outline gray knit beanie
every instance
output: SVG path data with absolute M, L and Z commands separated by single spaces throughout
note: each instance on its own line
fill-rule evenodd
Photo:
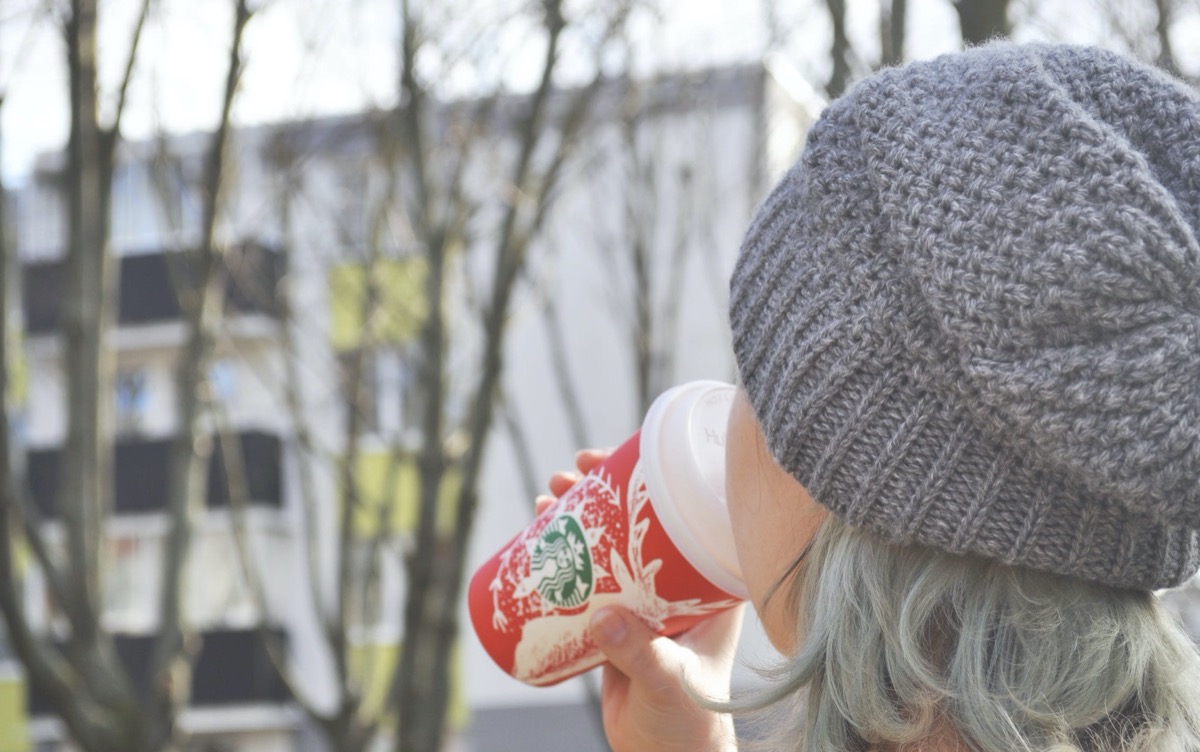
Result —
M 1185 87 L 1154 70 L 1112 53 L 1090 48 L 998 44 L 878 73 L 832 104 L 810 132 L 802 158 L 765 202 L 748 233 L 731 282 L 731 325 L 740 375 L 776 460 L 836 515 L 889 541 L 912 542 L 1124 587 L 1159 588 L 1180 584 L 1200 566 L 1200 99 Z

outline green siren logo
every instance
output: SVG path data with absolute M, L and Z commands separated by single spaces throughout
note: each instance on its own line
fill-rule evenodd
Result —
M 562 515 L 554 519 L 547 525 L 534 545 L 531 554 L 530 577 L 543 600 L 558 608 L 574 608 L 584 603 L 592 592 L 593 574 L 591 557 L 584 533 L 578 522 L 572 516 Z

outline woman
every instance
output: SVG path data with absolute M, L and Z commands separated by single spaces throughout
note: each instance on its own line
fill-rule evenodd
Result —
M 592 620 L 593 635 L 609 659 L 604 678 L 605 727 L 616 751 L 736 749 L 727 709 L 772 708 L 771 750 L 1200 750 L 1200 658 L 1152 594 L 1187 580 L 1200 566 L 1200 107 L 1195 94 L 1164 75 L 1112 53 L 1087 48 L 998 44 L 882 72 L 856 85 L 813 125 L 801 160 L 765 202 L 746 237 L 731 283 L 731 328 L 742 385 L 731 415 L 727 448 L 728 505 L 750 598 L 772 643 L 787 657 L 766 694 L 726 703 L 738 615 L 717 617 L 674 641 L 655 637 L 627 612 L 605 608 Z M 601 455 L 584 453 L 577 464 L 587 471 Z M 573 478 L 559 475 L 551 489 L 560 493 Z

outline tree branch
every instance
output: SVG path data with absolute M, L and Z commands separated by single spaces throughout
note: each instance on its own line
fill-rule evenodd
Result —
M 14 517 L 20 515 L 25 524 L 24 532 L 39 559 L 50 563 L 38 530 L 29 528 L 30 517 L 20 510 L 26 492 L 14 467 L 14 452 L 11 443 L 12 430 L 9 416 L 10 312 L 19 274 L 19 262 L 15 250 L 7 241 L 6 189 L 0 176 L 0 607 L 7 630 L 7 639 L 24 667 L 28 683 L 46 696 L 74 737 L 95 742 L 98 749 L 119 749 L 120 735 L 103 721 L 103 711 L 85 694 L 81 695 L 76 691 L 85 681 L 56 648 L 33 633 L 24 607 L 14 543 L 21 540 L 21 532 L 13 526 Z M 52 565 L 45 571 L 59 597 L 65 585 L 57 582 L 56 570 Z
M 880 67 L 887 67 L 900 64 L 904 59 L 904 43 L 906 35 L 907 7 L 907 0 L 881 0 L 880 29 L 881 52 Z
M 222 412 L 220 421 L 221 427 L 219 446 L 226 470 L 230 503 L 230 518 L 231 530 L 240 569 L 251 595 L 258 617 L 257 630 L 273 667 L 283 682 L 289 696 L 307 716 L 323 724 L 332 723 L 332 719 L 312 705 L 291 672 L 286 657 L 270 631 L 271 612 L 265 590 L 257 568 L 253 563 L 247 533 L 247 513 L 251 502 L 239 440 L 230 428 L 228 418 Z
M 832 62 L 832 71 L 831 76 L 826 86 L 826 92 L 830 100 L 837 98 L 845 91 L 849 80 L 850 70 L 848 59 L 850 46 L 846 31 L 846 9 L 845 0 L 825 0 L 832 27 L 832 41 L 830 54 Z
M 545 12 L 548 41 L 539 84 L 530 101 L 528 115 L 517 132 L 519 151 L 509 183 L 511 190 L 497 242 L 491 301 L 485 321 L 483 365 L 473 395 L 467 428 L 471 441 L 462 468 L 461 487 L 456 506 L 455 531 L 450 541 L 451 561 L 443 563 L 436 534 L 437 490 L 423 488 L 415 554 L 410 560 L 410 591 L 405 620 L 405 641 L 402 649 L 399 708 L 425 707 L 433 711 L 431 718 L 401 717 L 396 750 L 439 748 L 444 730 L 442 726 L 448 695 L 447 665 L 456 630 L 457 595 L 461 585 L 465 543 L 477 505 L 476 488 L 485 438 L 490 426 L 500 370 L 504 324 L 513 285 L 523 266 L 526 247 L 516 241 L 518 216 L 525 208 L 522 201 L 550 90 L 561 34 L 565 24 L 559 0 L 546 0 Z
M 186 319 L 187 341 L 177 372 L 179 433 L 172 448 L 168 501 L 168 530 L 165 554 L 163 586 L 160 596 L 159 627 L 151 667 L 152 687 L 143 742 L 150 750 L 168 742 L 175 734 L 175 718 L 181 689 L 170 682 L 171 668 L 182 658 L 187 660 L 181 609 L 181 581 L 190 546 L 193 508 L 205 498 L 207 462 L 211 454 L 211 437 L 201 430 L 200 392 L 224 304 L 224 279 L 221 273 L 221 255 L 214 241 L 217 214 L 223 189 L 223 169 L 231 125 L 231 112 L 242 70 L 242 39 L 251 14 L 246 0 L 236 1 L 220 120 L 206 156 L 201 237 L 189 277 L 190 285 L 179 292 Z
M 119 89 L 118 100 L 114 120 L 109 130 L 115 144 L 115 138 L 119 137 L 121 120 L 125 109 L 128 91 L 134 70 L 138 49 L 145 23 L 148 17 L 151 4 L 154 0 L 142 0 L 142 5 L 136 22 L 124 71 Z
M 1154 0 L 1157 14 L 1155 32 L 1158 43 L 1158 54 L 1154 63 L 1176 77 L 1180 77 L 1180 71 L 1175 57 L 1170 38 L 1170 31 L 1172 23 L 1173 7 L 1173 0 Z
M 980 45 L 996 37 L 1007 37 L 1010 31 L 1007 12 L 1009 0 L 954 0 L 954 6 L 959 15 L 962 39 L 969 46 Z
M 364 403 L 366 394 L 363 381 L 365 363 L 372 338 L 369 325 L 378 300 L 372 265 L 379 260 L 375 258 L 362 265 L 362 297 L 359 303 L 359 320 L 362 324 L 361 340 L 356 344 L 350 354 L 350 362 L 342 386 L 346 411 L 344 429 L 346 451 L 339 461 L 338 497 L 341 504 L 338 527 L 336 615 L 331 621 L 331 644 L 338 681 L 342 687 L 348 687 L 347 640 L 350 592 L 349 577 L 354 531 L 354 514 L 362 505 L 356 474 Z M 376 366 L 373 356 L 370 365 Z
M 665 290 L 665 299 L 662 306 L 658 337 L 652 337 L 657 351 L 656 363 L 658 368 L 654 376 L 650 398 L 644 406 L 643 414 L 649 408 L 651 400 L 670 385 L 673 380 L 674 359 L 676 338 L 678 334 L 684 287 L 680 284 L 668 284 Z M 691 244 L 692 201 L 685 198 L 680 203 L 674 244 L 671 250 L 666 278 L 670 280 L 679 280 L 683 278 Z M 692 185 L 693 177 L 689 168 L 684 168 L 679 176 L 679 184 L 675 189 L 680 197 L 693 196 Z
M 106 426 L 107 398 L 111 391 L 113 356 L 102 345 L 111 326 L 116 283 L 108 241 L 108 187 L 111 165 L 101 165 L 106 154 L 96 119 L 95 18 L 94 1 L 73 0 L 66 26 L 68 62 L 71 73 L 71 131 L 68 161 L 69 186 L 68 211 L 67 293 L 62 312 L 68 411 L 67 436 L 63 452 L 57 510 L 66 532 L 65 572 L 71 593 L 62 606 L 72 627 L 70 641 L 79 652 L 98 640 L 99 553 L 111 459 L 111 439 Z
M 494 241 L 488 301 L 482 312 L 482 349 L 479 372 L 469 390 L 469 406 L 464 428 L 467 449 L 462 459 L 450 459 L 441 437 L 441 409 L 427 408 L 423 428 L 420 505 L 414 550 L 407 560 L 409 588 L 405 611 L 404 635 L 395 703 L 401 714 L 396 750 L 436 749 L 441 744 L 449 692 L 449 657 L 457 632 L 457 616 L 467 542 L 478 503 L 478 485 L 482 456 L 493 418 L 500 378 L 504 332 L 514 286 L 525 269 L 529 245 L 547 210 L 542 203 L 552 197 L 559 170 L 577 134 L 571 131 L 569 118 L 559 121 L 560 135 L 553 148 L 542 140 L 547 128 L 547 106 L 565 22 L 561 0 L 542 0 L 543 26 L 547 41 L 538 86 L 525 101 L 525 114 L 511 131 L 516 153 L 503 194 L 507 202 L 501 209 Z M 444 254 L 447 238 L 439 235 L 444 226 L 433 226 L 434 236 L 425 238 L 430 270 L 427 288 L 430 315 L 423 328 L 422 355 L 426 360 L 422 381 L 441 395 L 444 325 L 441 316 Z M 438 497 L 446 467 L 452 460 L 459 473 L 460 488 L 455 502 L 452 533 L 438 533 Z M 441 405 L 441 399 L 429 396 L 428 405 Z M 545 162 L 540 161 L 542 149 L 550 149 Z
M 333 618 L 327 612 L 325 598 L 320 588 L 321 574 L 319 548 L 316 535 L 320 523 L 315 492 L 316 484 L 311 461 L 317 454 L 309 424 L 305 417 L 299 392 L 300 376 L 297 369 L 297 344 L 294 332 L 294 309 L 290 285 L 285 282 L 281 287 L 278 304 L 280 312 L 279 328 L 283 345 L 285 362 L 284 395 L 288 413 L 293 421 L 301 476 L 300 491 L 304 511 L 308 578 L 315 616 L 327 643 L 332 646 L 335 641 Z M 285 229 L 285 268 L 295 269 L 290 240 L 292 217 L 290 191 L 281 203 L 282 224 Z

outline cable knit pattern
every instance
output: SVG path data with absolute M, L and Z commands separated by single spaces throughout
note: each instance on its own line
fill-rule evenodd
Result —
M 1153 69 L 1103 50 L 1064 46 L 996 44 L 878 73 L 833 103 L 811 131 L 801 160 L 767 199 L 747 234 L 731 283 L 731 322 L 740 374 L 776 459 L 834 513 L 891 541 L 919 543 L 1125 587 L 1160 588 L 1178 584 L 1200 568 L 1200 102 L 1192 91 Z

